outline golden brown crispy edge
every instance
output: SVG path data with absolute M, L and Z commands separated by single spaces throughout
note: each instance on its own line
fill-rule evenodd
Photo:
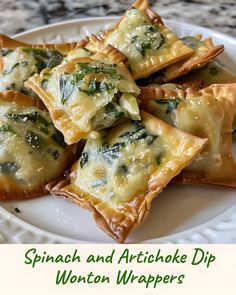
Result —
M 38 48 L 53 49 L 59 51 L 62 55 L 67 55 L 69 51 L 70 51 L 77 48 L 81 48 L 85 47 L 88 42 L 88 38 L 87 37 L 78 42 L 67 43 L 55 44 L 32 44 L 19 41 L 2 34 L 0 34 L 0 49 L 5 48 L 13 49 L 13 50 L 19 47 L 30 48 Z
M 171 89 L 164 88 L 159 85 L 155 85 L 157 86 L 138 87 L 140 88 L 140 93 L 138 97 L 140 99 L 141 103 L 141 105 L 145 105 L 145 101 L 146 103 L 150 100 L 161 99 L 169 99 L 174 97 L 178 97 L 182 99 L 185 99 L 186 94 L 185 90 L 179 89 L 169 90 Z
M 21 106 L 30 107 L 36 107 L 42 110 L 47 110 L 45 106 L 41 100 L 37 98 L 25 95 L 17 91 L 13 90 L 9 90 L 1 92 L 0 93 L 0 99 L 6 101 L 10 102 L 14 102 L 19 105 Z
M 224 45 L 219 45 L 209 49 L 204 53 L 199 56 L 193 57 L 190 56 L 186 61 L 178 63 L 176 69 L 167 73 L 167 77 L 163 79 L 163 82 L 168 82 L 185 75 L 192 71 L 202 67 L 210 61 L 219 55 L 224 52 Z M 171 66 L 172 67 L 176 65 Z
M 153 24 L 161 25 L 165 25 L 164 24 L 161 18 L 156 12 L 152 10 L 150 6 L 149 1 L 145 0 L 137 0 L 132 6 L 138 9 L 145 11 L 149 18 Z

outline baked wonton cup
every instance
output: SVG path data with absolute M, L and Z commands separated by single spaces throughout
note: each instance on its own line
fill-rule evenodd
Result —
M 232 155 L 232 124 L 234 116 L 236 104 L 236 84 L 215 84 L 196 92 L 190 89 L 181 92 L 181 99 L 180 96 L 180 91 L 168 93 L 163 89 L 148 89 L 142 88 L 142 95 L 140 96 L 142 106 L 148 111 L 159 118 L 180 129 L 196 136 L 205 137 L 209 139 L 206 149 L 186 168 L 174 179 L 174 182 L 183 183 L 200 183 L 212 184 L 230 187 L 236 187 L 236 165 Z
M 14 39 L 12 39 L 4 35 L 0 35 L 0 91 L 12 90 L 16 90 L 26 94 L 34 95 L 24 87 L 24 83 L 28 78 L 36 73 L 40 73 L 45 68 L 52 68 L 62 63 L 64 56 L 70 53 L 69 57 L 76 53 L 83 54 L 83 47 L 89 42 L 85 39 L 78 43 L 50 44 L 33 44 L 23 43 Z
M 0 200 L 25 199 L 42 196 L 46 193 L 45 186 L 47 183 L 61 176 L 64 172 L 73 162 L 75 158 L 76 146 L 66 146 L 64 142 L 63 137 L 55 128 L 45 107 L 39 100 L 14 91 L 0 92 L 0 191 Z
M 92 51 L 102 50 L 109 43 L 123 53 L 128 59 L 128 66 L 134 78 L 137 79 L 147 77 L 151 74 L 160 70 L 185 58 L 193 53 L 194 51 L 183 43 L 171 30 L 164 25 L 160 17 L 154 12 L 150 8 L 147 0 L 138 0 L 133 5 L 121 18 L 117 23 L 114 28 L 105 31 L 96 37 L 92 36 L 88 39 L 90 40 L 86 47 Z
M 78 162 L 72 167 L 70 175 L 68 179 L 63 179 L 57 183 L 48 184 L 47 188 L 52 194 L 62 196 L 91 211 L 99 227 L 114 239 L 120 242 L 124 241 L 131 230 L 141 224 L 149 213 L 152 201 L 155 196 L 160 193 L 173 177 L 177 175 L 203 148 L 208 140 L 196 137 L 176 129 L 162 121 L 141 110 L 142 121 L 129 121 L 118 126 L 112 129 L 98 133 L 97 137 L 88 140 Z
M 131 75 L 124 64 L 120 61 L 124 57 L 115 48 L 108 46 L 106 55 L 102 54 L 97 54 L 89 58 L 80 58 L 74 59 L 63 65 L 56 67 L 52 70 L 46 69 L 39 75 L 35 75 L 28 80 L 25 85 L 30 88 L 38 95 L 48 108 L 55 126 L 63 133 L 65 140 L 68 144 L 76 143 L 82 138 L 86 138 L 91 131 L 106 128 L 117 124 L 129 118 L 136 120 L 140 118 L 138 104 L 136 98 L 139 92 L 139 88 L 136 85 Z

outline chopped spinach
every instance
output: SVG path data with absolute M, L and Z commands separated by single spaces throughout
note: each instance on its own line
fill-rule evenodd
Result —
M 10 174 L 15 172 L 19 169 L 18 165 L 15 162 L 11 161 L 7 161 L 9 162 L 4 162 L 0 163 L 0 173 Z
M 37 118 L 40 123 L 40 131 L 46 134 L 49 134 L 49 128 L 48 130 L 49 123 L 44 117 L 39 114 L 38 113 L 38 117 Z
M 136 130 L 134 131 L 128 131 L 124 133 L 119 136 L 121 138 L 128 138 L 128 139 L 132 137 L 137 131 Z
M 38 70 L 38 72 L 40 72 L 45 68 L 52 68 L 58 65 L 62 62 L 63 58 L 62 54 L 56 50 L 45 49 L 41 48 L 22 48 L 22 51 L 28 53 L 31 57 L 35 58 L 36 62 L 36 66 Z
M 187 36 L 180 39 L 184 42 L 184 44 L 187 46 L 193 49 L 198 49 L 196 48 L 200 46 L 204 43 L 203 42 L 194 37 L 190 36 Z
M 141 121 L 133 121 L 133 123 L 135 126 L 135 130 L 133 131 L 128 131 L 123 133 L 118 137 L 125 139 L 132 140 L 134 136 L 135 136 L 138 134 L 136 133 L 142 130 L 145 130 L 145 126 L 143 125 Z
M 6 90 L 15 90 L 16 88 L 16 84 L 15 83 L 11 83 L 9 87 L 8 85 L 6 88 Z
M 141 130 L 145 128 L 144 124 L 139 120 L 133 120 L 132 122 L 136 127 L 136 131 L 137 131 Z
M 10 132 L 15 134 L 15 132 L 9 124 L 5 123 L 0 127 L 0 132 Z
M 148 134 L 148 136 L 146 138 L 147 144 L 150 145 L 159 137 L 156 135 Z
M 93 95 L 97 92 L 109 91 L 110 90 L 115 88 L 115 85 L 113 83 L 99 82 L 94 79 L 90 81 L 86 90 L 80 88 L 80 90 L 84 92 L 88 95 Z
M 146 33 L 155 32 L 157 31 L 156 27 L 153 25 L 147 25 L 146 28 Z
M 119 136 L 121 138 L 128 141 L 130 143 L 132 143 L 140 140 L 145 139 L 148 145 L 150 145 L 159 137 L 156 135 L 150 134 L 145 127 L 141 121 L 133 121 L 133 123 L 135 126 L 135 130 L 125 132 Z
M 116 64 L 112 64 L 100 63 L 99 65 L 95 64 L 85 63 L 78 63 L 79 69 L 78 73 L 77 73 L 79 80 L 84 78 L 87 75 L 93 73 L 103 73 L 108 74 L 114 79 L 122 79 L 125 78 L 121 75 L 120 75 L 117 73 Z
M 135 42 L 138 38 L 138 37 L 139 36 L 135 35 L 131 37 L 131 42 L 130 40 L 131 44 Z
M 149 25 L 145 24 L 143 27 L 143 30 L 141 35 L 135 35 L 131 37 L 130 42 L 132 44 L 134 44 L 135 48 L 140 52 L 142 56 L 146 56 L 145 55 L 148 49 L 158 50 L 163 44 L 165 40 L 164 36 L 160 33 L 157 27 L 153 25 Z
M 49 122 L 42 116 L 39 114 L 37 116 L 38 121 L 43 125 L 47 127 L 48 125 L 49 127 Z
M 8 75 L 13 72 L 14 69 L 20 65 L 20 63 L 18 62 L 14 64 L 11 68 L 12 69 L 6 70 L 5 70 L 1 73 L 5 76 Z
M 143 57 L 145 54 L 147 49 L 151 49 L 151 42 L 149 41 L 146 42 L 136 43 L 136 48 L 142 55 Z
M 40 128 L 39 126 L 40 131 L 41 131 L 46 134 L 49 134 L 49 130 L 48 128 L 49 124 L 47 120 L 41 115 L 37 112 L 31 112 L 33 113 L 17 114 L 9 113 L 4 115 L 9 119 L 13 120 L 16 122 L 20 123 L 24 123 L 29 121 L 31 122 L 35 122 L 38 120 L 40 124 Z
M 124 77 L 118 74 L 115 64 L 110 64 L 100 63 L 99 65 L 86 63 L 78 63 L 78 68 L 77 72 L 72 74 L 66 73 L 62 74 L 60 78 L 60 85 L 61 101 L 63 105 L 70 96 L 74 90 L 76 86 L 80 91 L 84 92 L 88 95 L 93 95 L 98 92 L 108 91 L 114 89 L 115 87 L 114 83 L 107 83 L 103 81 L 97 81 L 95 77 L 88 82 L 84 82 L 83 79 L 86 75 L 93 73 L 104 73 L 110 75 L 114 79 L 123 79 Z
M 161 153 L 157 155 L 156 160 L 156 162 L 159 166 L 161 164 L 161 160 L 162 154 Z
M 119 156 L 120 150 L 126 146 L 127 145 L 123 142 L 118 142 L 111 146 L 110 146 L 106 143 L 105 142 L 99 150 L 102 154 L 106 160 L 111 161 L 114 159 L 117 159 Z
M 70 96 L 74 90 L 75 86 L 74 80 L 72 80 L 70 75 L 68 74 L 62 74 L 60 78 L 60 87 L 61 99 L 61 103 L 64 104 Z
M 43 79 L 40 84 L 41 84 L 41 88 L 45 90 L 47 89 L 48 83 L 48 79 Z
M 106 114 L 108 114 L 108 115 L 113 117 L 117 119 L 119 119 L 125 116 L 124 110 L 123 112 L 120 107 L 116 106 L 115 104 L 110 102 L 111 103 L 108 103 L 105 107 Z
M 22 66 L 26 67 L 28 64 L 28 62 L 27 61 L 23 61 L 21 62 Z
M 80 166 L 82 169 L 84 165 L 88 162 L 89 156 L 87 152 L 83 152 L 80 157 Z
M 36 133 L 32 131 L 28 130 L 29 131 L 26 131 L 25 139 L 26 141 L 32 148 L 37 150 L 41 148 L 42 143 L 42 139 L 41 136 Z
M 46 125 L 41 124 L 40 129 L 40 131 L 46 134 L 49 134 L 49 131 L 48 127 L 44 126 Z
M 28 122 L 26 121 L 36 122 L 38 113 L 37 112 L 33 112 L 31 113 L 19 114 L 9 113 L 5 114 L 5 117 L 9 119 L 13 120 L 17 122 Z
M 209 67 L 209 71 L 208 69 L 210 75 L 213 75 L 214 76 L 218 74 L 218 69 L 215 67 Z
M 128 171 L 129 170 L 127 166 L 125 165 L 120 165 L 117 169 L 117 173 L 120 174 L 126 174 Z
M 166 107 L 166 112 L 167 114 L 171 112 L 178 107 L 179 102 L 181 101 L 180 98 L 173 98 L 175 99 L 171 99 L 165 100 L 167 99 L 156 100 L 154 101 L 158 104 L 165 105 Z
M 52 156 L 54 160 L 57 160 L 60 154 L 59 153 L 56 149 L 55 151 L 51 153 Z
M 56 132 L 52 134 L 51 139 L 57 143 L 57 144 L 63 148 L 67 147 L 66 146 L 63 135 L 59 130 L 56 130 Z
M 7 55 L 12 52 L 14 51 L 8 48 L 4 48 L 0 50 L 1 54 L 3 57 Z

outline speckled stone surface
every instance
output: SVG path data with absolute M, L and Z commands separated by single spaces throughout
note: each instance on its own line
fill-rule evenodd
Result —
M 16 0 L 0 0 L 0 32 L 6 34 L 11 35 L 40 26 L 61 21 L 87 17 L 109 16 L 122 14 L 133 2 L 132 0 L 88 0 L 84 1 L 76 0 Z M 182 0 L 178 1 L 174 0 L 161 0 L 157 1 L 150 1 L 155 9 L 163 18 L 175 20 L 208 27 L 225 33 L 232 36 L 236 37 L 236 0 Z

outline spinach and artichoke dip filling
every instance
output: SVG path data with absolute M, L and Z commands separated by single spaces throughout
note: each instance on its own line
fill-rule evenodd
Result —
M 36 73 L 40 73 L 44 68 L 52 68 L 58 65 L 63 61 L 63 57 L 59 51 L 55 50 L 44 49 L 38 48 L 24 48 L 18 47 L 17 49 L 13 50 L 5 48 L 0 51 L 3 66 L 0 75 L 0 91 L 9 90 L 16 90 L 23 93 L 28 94 L 33 94 L 28 89 L 24 87 L 24 83 L 28 78 L 32 76 Z
M 19 182 L 23 187 L 34 187 L 54 178 L 59 176 L 58 174 L 64 166 L 65 143 L 62 134 L 56 130 L 52 122 L 48 113 L 35 107 L 22 107 L 13 102 L 8 102 L 0 100 L 0 176 L 8 176 Z
M 52 91 L 55 95 L 59 89 L 60 97 L 60 103 L 66 107 L 66 105 L 76 105 L 78 99 L 80 106 L 79 115 L 83 116 L 85 127 L 91 119 L 92 129 L 108 127 L 130 116 L 133 119 L 140 119 L 138 105 L 135 97 L 130 93 L 124 92 L 123 94 L 122 91 L 129 90 L 128 80 L 120 73 L 119 68 L 116 64 L 110 64 L 99 62 L 94 62 L 92 63 L 77 63 L 75 71 L 72 73 L 61 73 L 59 80 L 59 87 L 55 88 L 53 82 L 53 74 L 49 80 L 47 90 Z
M 165 46 L 166 42 L 165 36 L 159 31 L 158 26 L 152 24 L 146 13 L 144 11 L 134 8 L 132 8 L 126 12 L 125 16 L 121 21 L 118 28 L 110 35 L 108 37 L 108 42 L 115 47 L 125 54 L 128 58 L 131 69 L 135 68 L 136 64 L 146 58 L 156 54 L 160 48 Z
M 236 83 L 236 75 L 225 68 L 217 61 L 212 61 L 208 63 L 203 67 L 197 70 L 193 71 L 184 77 L 179 78 L 184 81 L 189 81 L 197 79 L 202 80 L 204 81 L 206 86 L 213 84 Z
M 166 161 L 166 149 L 165 142 L 162 136 L 158 136 L 150 132 L 141 121 L 132 121 L 123 124 L 120 128 L 116 128 L 115 132 L 103 131 L 102 130 L 96 138 L 88 140 L 79 160 L 76 168 L 77 174 L 76 179 L 72 180 L 74 184 L 79 186 L 82 191 L 109 203 L 117 204 L 127 202 L 133 199 L 140 193 L 148 191 L 148 181 L 150 177 L 157 169 L 161 169 Z
M 205 47 L 204 44 L 204 42 L 192 36 L 186 36 L 180 39 L 181 40 L 185 43 L 184 44 L 191 48 L 195 50 L 198 50 L 201 46 Z
M 139 90 L 127 69 L 124 65 L 118 65 L 111 63 L 94 60 L 90 58 L 78 58 L 72 60 L 65 64 L 52 69 L 46 69 L 38 76 L 34 76 L 27 82 L 27 86 L 31 87 L 40 97 L 48 108 L 55 125 L 63 133 L 67 143 L 74 143 L 91 131 L 109 127 L 117 124 L 129 118 L 136 120 L 140 119 L 138 104 L 136 98 Z
M 204 138 L 208 138 L 208 144 L 206 149 L 186 168 L 187 170 L 196 169 L 205 170 L 207 169 L 212 170 L 221 164 L 221 152 L 220 148 L 221 140 L 222 124 L 224 116 L 224 108 L 220 101 L 215 100 L 213 97 L 195 97 L 191 99 L 181 99 L 177 97 L 169 99 L 150 100 L 148 104 L 148 109 L 152 114 L 166 122 L 172 126 L 177 128 L 190 134 Z M 206 166 L 206 160 L 208 164 Z
M 113 30 L 104 31 L 101 36 L 104 40 L 106 44 L 110 44 L 121 51 L 128 59 L 128 66 L 135 80 L 141 78 L 147 77 L 151 74 L 160 70 L 190 55 L 195 51 L 187 46 L 168 28 L 158 21 L 158 16 L 154 19 L 151 20 L 146 12 L 140 9 L 133 8 L 128 10 L 118 23 L 115 29 Z

